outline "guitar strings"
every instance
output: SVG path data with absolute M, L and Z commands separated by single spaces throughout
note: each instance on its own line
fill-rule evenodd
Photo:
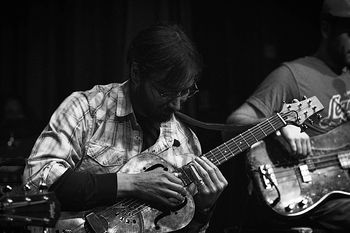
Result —
M 122 218 L 125 218 L 134 216 L 142 211 L 146 210 L 148 208 L 152 208 L 151 206 L 136 199 L 124 199 L 120 201 L 104 212 L 108 215 L 109 215 L 113 214 Z M 118 208 L 118 212 L 116 214 L 115 211 L 116 207 Z M 149 212 L 150 210 L 146 211 Z
M 138 200 L 134 199 L 127 199 L 125 198 L 115 204 L 110 208 L 109 208 L 104 212 L 107 214 L 112 214 L 112 213 L 121 217 L 131 216 L 130 215 L 129 210 L 130 212 L 135 208 L 137 208 L 140 204 L 142 205 Z M 118 210 L 118 212 L 116 214 L 115 211 L 116 207 Z
M 276 131 L 280 128 L 285 125 L 283 121 L 279 118 L 278 114 L 260 123 L 248 130 L 229 140 L 218 147 L 210 151 L 203 156 L 205 156 L 216 165 L 219 165 L 224 162 L 228 160 L 232 156 L 244 151 L 254 144 L 263 138 Z M 284 116 L 292 114 L 289 112 L 280 115 L 284 120 Z M 246 137 L 252 134 L 253 138 Z M 239 138 L 244 139 L 239 141 L 238 140 Z M 240 147 L 246 147 L 243 149 Z
M 299 180 L 302 180 L 301 174 L 297 173 L 292 173 L 294 174 L 291 174 L 287 176 L 287 175 L 282 178 L 289 178 L 290 178 L 290 177 L 297 182 L 299 182 Z M 278 184 L 282 184 L 289 183 L 293 180 L 291 179 L 287 180 L 278 180 L 276 185 Z M 338 169 L 337 169 L 333 167 L 326 171 L 328 172 L 333 171 L 338 171 Z M 282 177 L 279 177 L 277 178 L 281 178 Z
M 315 168 L 322 168 L 325 166 L 321 167 L 319 167 L 325 164 L 329 165 L 339 165 L 340 163 L 337 156 L 339 154 L 336 152 L 332 152 L 334 153 L 330 153 L 323 155 L 319 155 L 315 157 L 314 156 L 299 160 L 299 164 L 294 166 L 290 167 L 290 169 L 294 169 L 299 167 L 300 165 L 300 163 L 305 163 L 303 164 L 308 165 L 312 168 L 310 170 L 314 169 L 311 167 L 315 166 Z M 277 174 L 287 170 L 288 169 L 283 168 L 279 168 L 285 166 L 292 165 L 292 163 L 290 162 L 286 162 L 284 163 L 280 163 L 272 165 L 271 168 L 275 168 L 276 169 L 275 172 Z
M 296 178 L 301 178 L 301 176 L 300 172 L 296 172 L 298 167 L 296 166 L 287 169 L 281 168 L 274 166 L 275 169 L 274 172 L 276 179 L 288 178 L 291 177 L 295 178 L 296 181 L 298 179 Z M 340 170 L 334 166 L 339 166 L 340 162 L 336 159 L 327 159 L 319 162 L 314 163 L 316 164 L 318 169 L 323 168 L 329 167 L 329 170 L 328 168 L 327 172 L 331 171 L 335 171 Z M 318 156 L 324 158 L 325 158 L 337 155 L 337 153 L 333 153 L 322 156 Z M 290 182 L 290 180 L 285 180 L 284 182 L 279 180 L 278 183 L 280 184 Z M 319 160 L 317 158 L 313 158 L 316 160 Z

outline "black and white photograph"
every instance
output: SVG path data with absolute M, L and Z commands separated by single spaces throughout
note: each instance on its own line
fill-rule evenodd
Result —
M 349 233 L 350 227 L 350 0 L 278 0 L 224 1 L 162 0 L 15 0 L 1 2 L 0 10 L 0 233 L 261 233 Z

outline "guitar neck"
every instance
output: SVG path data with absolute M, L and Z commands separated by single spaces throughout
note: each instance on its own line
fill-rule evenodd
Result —
M 213 163 L 217 166 L 227 161 L 236 155 L 244 151 L 249 148 L 255 143 L 263 139 L 272 133 L 276 131 L 286 125 L 285 122 L 280 114 L 277 114 L 261 122 L 253 127 L 242 133 L 229 140 L 217 147 L 202 155 L 209 159 Z
M 217 166 L 222 164 L 237 155 L 249 148 L 255 143 L 263 139 L 272 133 L 276 131 L 286 125 L 283 117 L 284 113 L 280 114 L 275 114 L 274 116 L 270 117 L 244 132 L 229 140 L 217 147 L 202 155 L 208 159 Z M 183 175 L 182 179 L 185 185 L 192 183 L 194 179 L 191 172 L 189 167 L 191 162 L 180 169 Z

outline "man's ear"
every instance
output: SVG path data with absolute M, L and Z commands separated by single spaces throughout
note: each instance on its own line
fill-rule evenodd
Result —
M 131 82 L 134 84 L 132 85 L 138 86 L 140 83 L 140 76 L 138 63 L 134 62 L 131 62 L 130 67 L 130 76 Z
M 322 20 L 320 24 L 320 28 L 322 37 L 326 39 L 328 39 L 330 36 L 331 30 L 331 26 L 329 22 L 324 20 Z

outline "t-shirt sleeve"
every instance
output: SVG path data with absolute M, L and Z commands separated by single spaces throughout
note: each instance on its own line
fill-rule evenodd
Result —
M 292 73 L 286 65 L 282 65 L 276 69 L 269 74 L 266 78 L 257 88 L 253 93 L 246 101 L 249 104 L 253 106 L 261 112 L 265 116 L 263 117 L 268 117 L 277 112 L 281 112 L 284 102 L 291 103 L 293 99 L 299 99 L 299 90 L 295 79 Z

